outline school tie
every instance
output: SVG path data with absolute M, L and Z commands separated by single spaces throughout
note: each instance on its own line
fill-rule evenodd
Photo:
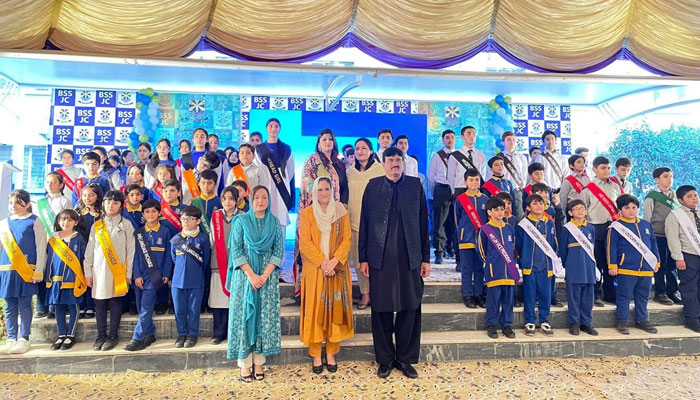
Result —
M 623 187 L 624 187 L 625 183 L 625 182 L 624 178 L 619 178 L 620 186 Z
M 473 159 L 472 154 L 473 150 L 468 150 L 467 161 L 468 159 L 469 163 L 473 165 Z
M 695 210 L 691 210 L 691 212 L 693 216 L 695 221 L 696 227 L 698 229 L 698 233 L 700 233 L 700 219 L 698 216 L 696 211 Z

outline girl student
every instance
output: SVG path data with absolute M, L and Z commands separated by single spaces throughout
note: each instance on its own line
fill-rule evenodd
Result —
M 88 241 L 88 234 L 95 221 L 101 217 L 101 213 L 103 198 L 103 192 L 101 186 L 96 183 L 92 183 L 85 186 L 81 192 L 81 197 L 76 210 L 81 218 L 81 226 L 85 226 L 84 240 Z M 92 296 L 92 292 L 88 290 L 82 295 L 80 303 L 80 318 L 95 318 L 95 304 Z
M 153 183 L 149 192 L 149 198 L 152 198 L 162 203 L 163 199 L 162 192 L 164 183 L 171 179 L 177 180 L 176 170 L 173 166 L 165 164 L 160 164 L 156 169 L 156 179 Z
M 144 168 L 137 163 L 131 165 L 127 170 L 126 180 L 125 185 L 120 188 L 120 190 L 127 195 L 125 192 L 126 187 L 132 184 L 138 184 L 141 188 L 142 197 L 141 204 L 150 198 L 150 189 L 145 186 L 144 173 Z
M 46 246 L 47 238 L 45 229 L 37 216 L 33 214 L 30 199 L 30 194 L 26 190 L 19 189 L 11 192 L 8 198 L 9 217 L 0 221 L 0 296 L 5 302 L 4 316 L 7 333 L 7 339 L 4 345 L 0 347 L 0 354 L 22 354 L 29 350 L 31 346 L 29 340 L 32 317 L 32 296 L 38 293 L 38 283 L 43 281 L 46 259 Z M 20 322 L 18 328 L 18 313 Z
M 173 167 L 173 174 L 171 179 L 180 179 L 178 164 L 174 160 L 171 153 L 171 142 L 166 138 L 162 138 L 156 143 L 155 152 L 147 164 L 144 172 L 145 186 L 152 188 L 158 182 L 165 182 L 158 179 L 157 174 L 159 165 L 165 165 Z
M 47 291 L 46 304 L 55 306 L 55 310 L 58 336 L 51 347 L 51 350 L 69 350 L 76 342 L 76 330 L 79 311 L 80 298 L 87 290 L 82 264 L 87 243 L 83 235 L 84 226 L 78 213 L 72 209 L 65 209 L 57 214 L 53 227 L 55 232 L 48 240 L 49 245 L 47 249 L 47 268 L 45 278 Z M 69 322 L 66 326 L 66 314 L 69 314 Z
M 91 289 L 95 303 L 98 335 L 92 349 L 98 351 L 107 351 L 112 349 L 119 343 L 118 333 L 122 312 L 122 297 L 128 292 L 131 281 L 133 262 L 135 251 L 134 229 L 131 223 L 122 214 L 125 199 L 123 193 L 116 191 L 110 191 L 105 195 L 102 207 L 103 211 L 102 217 L 95 222 L 90 231 L 88 244 L 85 252 L 84 267 L 86 282 Z M 107 330 L 107 313 L 108 309 L 110 314 L 109 332 Z

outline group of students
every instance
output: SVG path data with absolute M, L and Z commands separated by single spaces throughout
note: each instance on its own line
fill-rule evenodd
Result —
M 655 301 L 665 305 L 683 304 L 686 327 L 700 332 L 700 220 L 697 209 L 697 189 L 686 184 L 673 191 L 673 171 L 666 166 L 653 170 L 653 177 L 657 185 L 647 193 L 643 206 L 643 218 L 638 218 L 640 201 L 631 194 L 632 186 L 627 179 L 632 167 L 630 159 L 622 158 L 615 162 L 616 176 L 611 176 L 611 162 L 601 155 L 592 160 L 592 178 L 587 173 L 587 149 L 577 149 L 577 154 L 566 157 L 556 150 L 556 133 L 547 130 L 542 136 L 546 149 L 529 163 L 517 150 L 514 132 L 505 132 L 502 137 L 506 150 L 487 160 L 474 146 L 476 130 L 469 126 L 461 130 L 464 147 L 454 150 L 455 134 L 450 130 L 443 132 L 444 147 L 432 157 L 428 175 L 433 199 L 433 242 L 437 264 L 456 247 L 457 269 L 461 271 L 463 301 L 467 308 L 486 307 L 488 337 L 498 338 L 498 324 L 506 337 L 513 338 L 513 307 L 523 305 L 526 335 L 535 335 L 537 327 L 545 336 L 554 334 L 549 319 L 551 306 L 564 306 L 557 296 L 556 277 L 565 273 L 569 333 L 576 336 L 581 330 L 592 335 L 598 334 L 592 323 L 592 308 L 608 302 L 617 305 L 617 331 L 629 335 L 629 304 L 633 299 L 635 306 L 635 327 L 654 334 L 658 331 L 648 320 L 647 304 L 654 277 Z

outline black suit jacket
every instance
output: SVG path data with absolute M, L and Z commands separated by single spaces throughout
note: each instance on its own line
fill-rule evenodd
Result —
M 382 265 L 387 229 L 389 213 L 393 191 L 391 184 L 386 177 L 382 176 L 371 179 L 366 187 L 363 195 L 358 248 L 360 262 L 368 262 L 371 269 L 382 269 Z M 425 192 L 419 178 L 404 175 L 398 183 L 398 198 L 401 211 L 406 243 L 409 252 L 408 257 L 411 270 L 420 269 L 421 262 L 430 262 L 430 249 L 428 231 L 428 219 Z

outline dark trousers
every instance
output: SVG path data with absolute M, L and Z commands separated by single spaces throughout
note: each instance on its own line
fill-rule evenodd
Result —
M 224 339 L 227 337 L 228 322 L 228 318 L 229 308 L 212 308 L 213 320 L 213 328 L 212 337 L 216 337 Z
M 644 277 L 620 274 L 617 279 L 618 285 L 616 304 L 617 305 L 616 312 L 618 321 L 627 322 L 629 318 L 629 310 L 630 300 L 634 299 L 635 318 L 636 322 L 642 322 L 648 320 L 647 308 L 652 279 L 649 277 Z
M 553 303 L 558 300 L 558 295 L 556 283 L 556 276 L 553 276 L 549 279 L 551 280 L 550 285 L 551 283 L 551 302 Z
M 464 250 L 459 250 L 461 257 L 460 261 L 461 271 L 461 283 L 462 297 L 466 298 L 474 296 L 481 296 L 484 288 L 484 267 L 483 263 L 477 254 L 475 249 L 466 249 Z
M 168 306 L 172 306 L 171 290 L 168 284 L 163 284 L 156 292 L 156 303 L 155 310 L 167 310 Z
M 680 281 L 679 288 L 683 302 L 683 311 L 686 324 L 694 324 L 700 322 L 700 257 L 686 253 L 683 254 L 686 265 L 686 270 L 678 270 L 678 274 Z
M 176 325 L 178 336 L 199 336 L 200 310 L 202 299 L 203 288 L 193 288 L 181 289 L 173 287 L 172 292 L 174 304 Z
M 123 299 L 120 297 L 115 297 L 113 298 L 100 300 L 96 299 L 94 300 L 95 306 L 96 324 L 97 324 L 98 337 L 105 338 L 109 336 L 116 338 L 118 338 L 118 333 L 122 312 Z M 108 309 L 110 315 L 109 328 L 109 332 L 107 332 L 107 315 Z
M 59 336 L 75 336 L 79 310 L 79 304 L 73 304 L 67 305 L 65 304 L 55 305 L 55 315 L 58 333 Z M 66 326 L 66 315 L 69 314 L 69 322 Z
M 390 365 L 395 360 L 403 363 L 414 364 L 418 362 L 420 349 L 421 323 L 421 309 L 420 305 L 417 309 L 408 311 L 407 310 L 396 312 L 371 312 L 372 331 L 375 355 L 376 362 L 381 365 Z M 394 335 L 396 344 L 394 346 Z
M 207 299 L 209 298 L 211 279 L 210 281 L 211 273 L 211 268 L 205 268 L 203 273 L 204 277 L 204 286 L 202 290 L 202 299 Z M 202 313 L 206 312 L 209 304 L 205 301 L 201 301 L 200 307 Z
M 451 200 L 447 218 L 445 219 L 444 226 L 446 238 L 445 247 L 446 252 L 453 255 L 457 253 L 457 245 L 455 241 L 456 237 L 456 229 L 455 222 L 454 218 L 450 218 L 450 216 L 455 214 L 454 207 L 454 202 L 455 201 Z
M 449 218 L 452 195 L 449 185 L 441 184 L 437 183 L 433 191 L 432 224 L 432 243 L 436 257 L 444 255 L 447 248 L 447 235 L 445 227 L 447 220 L 454 220 Z
M 579 324 L 583 326 L 592 326 L 592 311 L 594 300 L 594 284 L 579 284 L 566 282 L 566 291 L 568 306 L 568 324 Z
M 551 285 L 547 270 L 536 272 L 532 271 L 529 275 L 523 275 L 524 310 L 525 323 L 530 323 L 534 324 L 536 322 L 535 313 L 535 302 L 537 299 L 538 306 L 539 323 L 548 322 L 548 318 L 550 313 L 551 299 Z
M 95 302 L 92 296 L 91 291 L 92 290 L 87 290 L 80 298 L 80 309 L 83 310 L 95 310 Z
M 454 242 L 455 246 L 455 260 L 457 265 L 460 266 L 460 252 L 458 248 L 459 238 L 459 232 L 457 228 L 457 220 L 455 207 L 457 206 L 453 200 L 452 215 L 449 217 L 453 219 L 455 228 L 453 235 Z M 466 192 L 466 188 L 456 188 L 453 198 L 454 199 L 462 193 Z
M 602 224 L 593 224 L 595 228 L 595 234 L 594 253 L 597 269 L 601 271 L 602 281 L 596 282 L 595 287 L 595 298 L 598 299 L 613 303 L 615 302 L 615 283 L 616 277 L 608 274 L 607 246 L 607 230 L 610 224 L 609 222 Z
M 135 295 L 135 290 L 137 287 L 132 283 L 129 287 L 129 289 L 125 296 L 122 297 L 123 305 L 123 312 L 129 312 L 132 308 L 135 309 L 137 308 L 137 301 Z
M 678 282 L 676 274 L 677 272 L 674 260 L 670 256 L 666 236 L 656 236 L 658 249 L 660 257 L 659 261 L 660 265 L 659 270 L 654 274 L 655 296 L 666 294 L 673 297 L 678 289 Z
M 502 285 L 498 286 L 488 287 L 486 290 L 486 323 L 487 327 L 491 326 L 495 326 L 499 322 L 502 328 L 511 326 L 513 321 L 513 294 L 514 286 L 510 285 Z
M 37 298 L 35 309 L 37 313 L 48 312 L 50 307 L 46 303 L 46 285 L 41 282 L 37 285 L 38 289 Z

